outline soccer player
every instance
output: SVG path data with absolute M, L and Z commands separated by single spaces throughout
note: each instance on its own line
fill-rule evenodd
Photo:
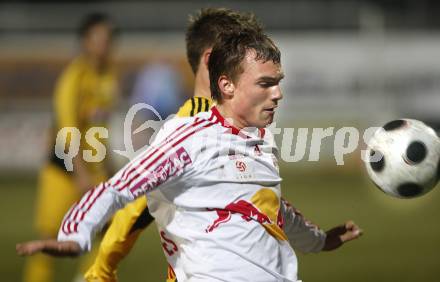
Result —
M 99 13 L 93 13 L 84 18 L 79 29 L 81 52 L 65 69 L 58 80 L 54 95 L 54 118 L 52 142 L 53 149 L 57 132 L 64 127 L 75 127 L 79 129 L 82 135 L 79 154 L 74 160 L 74 168 L 72 172 L 67 171 L 62 160 L 57 157 L 52 149 L 49 159 L 40 172 L 36 208 L 36 230 L 41 238 L 56 238 L 57 232 L 64 215 L 71 205 L 78 200 L 85 193 L 99 183 L 108 178 L 108 167 L 106 163 L 86 163 L 80 158 L 82 150 L 93 149 L 84 140 L 85 133 L 91 126 L 105 126 L 109 115 L 117 98 L 117 84 L 115 71 L 110 61 L 110 57 L 113 27 L 111 21 L 106 15 Z M 51 257 L 36 254 L 27 261 L 24 274 L 24 281 L 51 281 L 53 274 Z
M 209 110 L 213 104 L 209 87 L 208 58 L 213 46 L 219 35 L 228 32 L 239 32 L 243 30 L 253 30 L 257 32 L 262 32 L 262 28 L 252 13 L 239 13 L 232 10 L 221 8 L 202 9 L 196 16 L 190 18 L 190 23 L 186 32 L 186 42 L 187 58 L 195 77 L 194 97 L 185 102 L 176 115 L 180 117 L 189 117 Z M 118 264 L 130 251 L 141 232 L 154 220 L 149 213 L 146 198 L 142 197 L 116 213 L 109 228 L 101 242 L 96 260 L 85 276 L 86 280 L 90 282 L 101 281 L 116 281 L 116 272 Z M 167 270 L 167 281 L 174 281 L 175 276 L 171 268 Z
M 156 137 L 152 146 L 128 164 L 109 180 L 98 185 L 71 208 L 65 217 L 59 232 L 58 241 L 52 240 L 36 241 L 17 245 L 18 254 L 30 254 L 41 251 L 57 255 L 75 255 L 90 249 L 92 237 L 118 208 L 138 197 L 148 194 L 150 212 L 154 216 L 168 261 L 180 281 L 297 281 L 297 261 L 292 246 L 307 252 L 336 249 L 344 242 L 359 238 L 360 229 L 350 222 L 325 233 L 316 228 L 312 228 L 281 199 L 281 180 L 277 166 L 277 151 L 271 133 L 263 129 L 273 121 L 275 111 L 282 96 L 279 83 L 283 77 L 279 50 L 267 36 L 258 32 L 243 31 L 237 34 L 225 34 L 213 47 L 208 64 L 211 94 L 218 104 L 209 111 L 189 118 L 176 118 L 167 122 Z

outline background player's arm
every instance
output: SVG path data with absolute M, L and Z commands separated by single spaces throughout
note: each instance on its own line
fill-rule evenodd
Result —
M 358 226 L 351 221 L 349 221 L 342 225 L 333 228 L 325 232 L 316 225 L 309 221 L 296 209 L 292 206 L 283 198 L 281 201 L 281 210 L 284 221 L 284 225 L 283 228 L 288 238 L 291 245 L 302 252 L 307 253 L 311 252 L 330 251 L 338 248 L 344 243 L 358 238 L 362 233 Z
M 58 129 L 65 127 L 75 127 L 79 129 L 81 128 L 81 121 L 78 114 L 80 99 L 79 87 L 80 83 L 80 75 L 76 70 L 68 69 L 61 77 L 56 87 L 55 91 L 54 104 L 56 123 Z M 93 186 L 91 177 L 82 158 L 78 155 L 73 160 L 73 174 L 76 185 L 83 194 Z M 66 139 L 68 143 L 71 140 Z
M 79 91 L 78 87 L 80 78 L 79 74 L 76 71 L 69 68 L 63 74 L 58 82 L 55 90 L 54 101 L 54 106 L 55 116 L 58 128 L 69 127 L 79 127 L 79 122 L 78 113 Z
M 80 80 L 80 75 L 76 70 L 68 69 L 61 77 L 56 87 L 54 99 L 54 108 L 57 128 L 60 129 L 66 127 L 75 127 L 79 129 L 81 128 L 81 121 L 78 114 L 79 110 L 80 96 L 79 90 Z M 76 185 L 80 190 L 83 193 L 92 188 L 92 180 L 84 162 L 79 153 L 73 160 L 73 175 Z M 68 144 L 71 139 L 66 139 Z

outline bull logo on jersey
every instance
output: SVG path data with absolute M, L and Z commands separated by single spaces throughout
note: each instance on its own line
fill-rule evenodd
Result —
M 205 230 L 208 233 L 212 232 L 222 224 L 227 223 L 231 218 L 232 214 L 241 214 L 246 223 L 253 220 L 263 225 L 264 228 L 274 237 L 280 240 L 287 240 L 287 237 L 282 228 L 284 223 L 283 219 L 280 212 L 280 199 L 274 191 L 268 188 L 263 188 L 256 192 L 253 196 L 250 201 L 240 200 L 233 202 L 227 205 L 222 209 L 212 209 L 217 213 L 217 217 L 212 224 L 208 226 Z
M 262 224 L 271 222 L 268 216 L 259 211 L 253 204 L 244 200 L 240 200 L 229 204 L 223 209 L 214 209 L 217 213 L 218 217 L 212 225 L 208 226 L 205 232 L 211 232 L 221 224 L 226 222 L 230 220 L 232 214 L 236 213 L 241 214 L 243 219 L 248 222 L 252 220 L 255 220 Z

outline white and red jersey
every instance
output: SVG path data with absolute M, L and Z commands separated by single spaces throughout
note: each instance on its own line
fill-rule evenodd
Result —
M 277 163 L 277 150 L 271 133 L 267 130 L 239 131 L 228 124 L 215 107 L 192 118 L 176 118 L 167 122 L 158 134 L 153 145 L 117 173 L 114 177 L 85 194 L 81 200 L 70 209 L 61 226 L 58 239 L 77 241 L 83 250 L 90 250 L 93 234 L 100 229 L 117 209 L 138 197 L 148 194 L 149 209 L 156 221 L 165 254 L 179 281 L 297 281 L 297 258 L 291 246 L 305 252 L 319 252 L 324 245 L 325 233 L 315 226 L 309 223 L 285 201 L 281 199 L 280 178 Z

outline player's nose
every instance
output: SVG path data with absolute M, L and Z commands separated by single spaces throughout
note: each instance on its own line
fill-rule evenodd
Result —
M 278 86 L 274 88 L 272 95 L 272 100 L 277 101 L 282 99 L 283 97 L 283 96 L 280 86 Z

